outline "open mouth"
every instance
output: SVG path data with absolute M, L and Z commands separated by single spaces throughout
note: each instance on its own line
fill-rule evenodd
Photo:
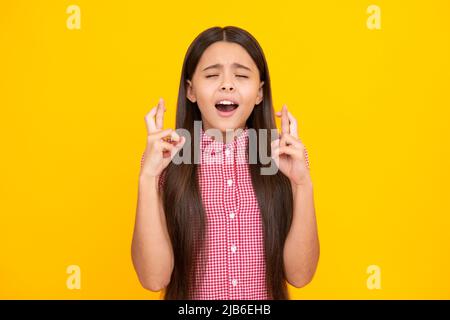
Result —
M 219 111 L 224 112 L 230 112 L 237 108 L 238 106 L 238 104 L 216 104 L 215 106 Z
M 218 101 L 215 105 L 216 109 L 222 113 L 229 113 L 235 110 L 240 105 L 236 102 L 231 100 L 220 100 L 222 101 Z

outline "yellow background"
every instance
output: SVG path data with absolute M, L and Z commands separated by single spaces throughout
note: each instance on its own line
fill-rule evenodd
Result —
M 0 299 L 23 299 L 157 299 L 160 295 L 141 288 L 131 262 L 130 246 L 136 208 L 139 165 L 146 138 L 144 115 L 163 97 L 168 108 L 164 125 L 173 127 L 181 66 L 187 47 L 200 32 L 212 26 L 236 25 L 252 32 L 263 48 L 269 65 L 275 106 L 278 110 L 284 102 L 298 119 L 300 137 L 309 150 L 321 247 L 319 267 L 312 282 L 303 289 L 289 288 L 293 299 L 409 299 L 450 298 L 450 203 L 449 199 L 450 75 L 450 1 L 225 1 L 55 1 L 2 1 L 0 5 L 0 95 L 1 120 L 0 261 Z M 366 25 L 367 7 L 372 4 L 381 7 L 381 30 L 369 30 Z M 68 30 L 66 8 L 73 3 L 81 8 L 81 30 Z M 73 264 L 81 267 L 81 290 L 68 290 L 66 267 Z M 366 285 L 368 265 L 381 267 L 381 290 L 369 290 Z

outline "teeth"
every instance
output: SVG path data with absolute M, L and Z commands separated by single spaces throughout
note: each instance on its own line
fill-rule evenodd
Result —
M 227 105 L 238 104 L 228 100 L 223 100 L 218 102 L 216 103 L 218 104 L 222 104 Z

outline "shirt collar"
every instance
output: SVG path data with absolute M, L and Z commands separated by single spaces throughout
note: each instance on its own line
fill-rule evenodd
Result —
M 226 164 L 237 163 L 246 163 L 248 158 L 247 154 L 248 144 L 248 128 L 246 125 L 243 129 L 236 132 L 237 136 L 231 141 L 227 143 L 215 140 L 214 137 L 209 136 L 201 127 L 200 140 L 200 146 L 202 157 L 202 163 L 222 163 Z
M 227 143 L 221 141 L 215 140 L 215 138 L 207 134 L 203 127 L 201 129 L 201 146 L 202 150 L 211 145 L 217 148 L 221 149 L 230 148 L 234 149 L 240 147 L 245 147 L 248 141 L 248 128 L 246 125 L 245 128 L 236 132 L 237 136 L 235 136 L 233 140 Z

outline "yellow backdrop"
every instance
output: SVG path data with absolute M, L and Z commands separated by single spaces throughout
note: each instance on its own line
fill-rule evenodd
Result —
M 158 299 L 160 295 L 141 288 L 131 262 L 130 246 L 136 209 L 139 165 L 146 138 L 144 116 L 163 96 L 168 109 L 164 125 L 173 127 L 181 66 L 187 47 L 198 33 L 212 26 L 236 25 L 252 33 L 264 48 L 270 71 L 274 100 L 277 110 L 285 102 L 298 120 L 300 137 L 309 151 L 321 247 L 319 267 L 312 282 L 302 289 L 289 288 L 293 299 L 387 299 L 450 298 L 450 222 L 449 179 L 450 97 L 450 1 L 235 1 L 55 1 L 2 1 L 0 5 L 0 106 L 1 110 L 0 299 Z

